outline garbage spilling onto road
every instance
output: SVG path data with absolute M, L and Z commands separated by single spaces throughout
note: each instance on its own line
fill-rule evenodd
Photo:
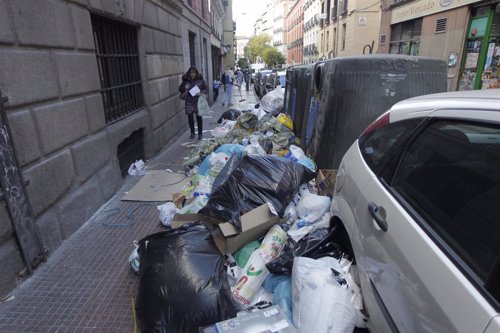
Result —
M 182 191 L 173 196 L 172 201 L 159 206 L 159 220 L 168 229 L 141 239 L 129 258 L 134 270 L 140 275 L 136 310 L 141 332 L 332 332 L 336 333 L 353 332 L 355 327 L 365 327 L 360 289 L 353 276 L 356 265 L 344 243 L 342 226 L 331 220 L 330 209 L 336 170 L 317 170 L 316 163 L 302 151 L 300 139 L 293 132 L 293 120 L 283 112 L 283 94 L 279 88 L 264 95 L 258 108 L 247 110 L 229 110 L 218 120 L 219 126 L 210 131 L 212 138 L 202 141 L 194 148 L 184 164 L 192 169 L 192 176 Z

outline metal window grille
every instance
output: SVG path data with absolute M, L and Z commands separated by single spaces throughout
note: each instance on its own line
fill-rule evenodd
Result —
M 104 106 L 106 123 L 111 123 L 139 110 L 144 105 L 139 62 L 139 58 L 137 42 L 137 32 L 135 27 L 116 21 L 96 15 L 91 15 L 92 26 L 96 52 L 97 61 L 101 84 L 101 92 Z
M 140 159 L 144 159 L 144 147 L 143 134 L 144 130 L 142 128 L 136 131 L 135 131 L 118 145 L 117 154 L 122 177 L 126 176 L 128 174 L 128 170 L 131 164 Z

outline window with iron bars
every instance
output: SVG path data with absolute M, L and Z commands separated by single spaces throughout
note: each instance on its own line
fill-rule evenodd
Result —
M 136 112 L 144 106 L 140 70 L 136 28 L 127 24 L 92 14 L 91 17 L 96 54 L 101 86 L 101 92 L 104 107 L 106 123 L 111 123 L 123 118 L 132 113 Z

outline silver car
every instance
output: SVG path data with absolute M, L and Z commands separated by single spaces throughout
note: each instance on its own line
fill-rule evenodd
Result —
M 396 104 L 367 128 L 345 154 L 338 171 L 331 210 L 334 219 L 343 223 L 357 266 L 370 332 L 386 333 L 391 332 L 417 333 L 426 332 L 483 332 L 487 333 L 500 332 L 500 89 L 478 91 L 442 93 L 411 98 Z

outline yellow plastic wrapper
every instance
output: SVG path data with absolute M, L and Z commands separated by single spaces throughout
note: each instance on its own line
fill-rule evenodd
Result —
M 282 124 L 287 127 L 291 130 L 293 130 L 293 123 L 290 117 L 285 114 L 281 113 L 277 116 L 277 120 Z

